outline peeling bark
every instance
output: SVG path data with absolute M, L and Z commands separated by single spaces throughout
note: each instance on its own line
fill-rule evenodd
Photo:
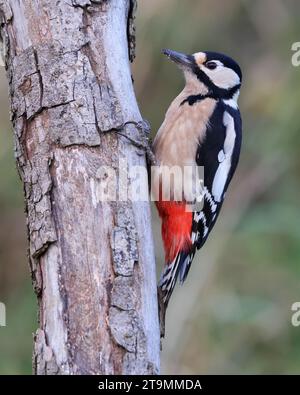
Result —
M 24 187 L 28 232 L 30 268 L 39 306 L 39 328 L 35 335 L 33 362 L 35 374 L 154 374 L 159 372 L 159 330 L 157 308 L 155 268 L 149 202 L 103 202 L 98 199 L 97 190 L 105 181 L 99 176 L 98 169 L 105 165 L 118 169 L 119 158 L 126 158 L 129 166 L 138 165 L 145 166 L 145 153 L 121 134 L 143 142 L 142 120 L 133 91 L 129 63 L 134 57 L 135 42 L 134 19 L 136 0 L 22 0 L 0 0 L 1 36 L 6 49 L 6 65 L 10 88 L 11 114 L 15 138 L 15 154 L 18 168 Z

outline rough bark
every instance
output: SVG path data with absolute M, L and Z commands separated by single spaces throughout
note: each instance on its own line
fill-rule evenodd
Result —
M 29 257 L 33 282 L 39 305 L 39 326 L 34 339 L 34 370 L 36 374 L 151 374 L 159 372 L 159 330 L 157 309 L 155 269 L 149 203 L 125 201 L 101 202 L 97 191 L 106 181 L 104 175 L 97 170 L 104 165 L 117 169 L 120 158 L 126 158 L 129 166 L 138 165 L 145 166 L 145 152 L 135 146 L 121 133 L 137 141 L 143 140 L 143 124 L 133 91 L 129 62 L 134 56 L 134 31 L 133 22 L 136 0 L 0 0 L 2 37 L 6 50 L 6 63 L 10 89 L 12 119 L 15 137 L 15 153 L 19 172 L 24 185 L 29 244 Z

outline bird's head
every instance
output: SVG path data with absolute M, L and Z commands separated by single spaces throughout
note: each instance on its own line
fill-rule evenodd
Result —
M 242 75 L 240 67 L 233 59 L 226 55 L 220 53 L 207 51 L 195 53 L 191 55 L 186 54 L 167 49 L 162 52 L 173 61 L 183 70 L 186 80 L 186 82 L 194 85 L 195 89 L 197 89 L 197 83 L 199 86 L 199 93 L 202 93 L 204 89 L 207 95 L 218 98 L 230 99 L 238 95 L 242 79 Z

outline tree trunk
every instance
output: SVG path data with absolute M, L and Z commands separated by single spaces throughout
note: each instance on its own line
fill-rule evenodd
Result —
M 129 168 L 136 165 L 145 167 L 145 152 L 129 141 L 143 141 L 142 120 L 133 91 L 129 62 L 134 56 L 134 35 L 133 20 L 135 0 L 0 0 L 2 38 L 5 44 L 17 165 L 24 185 L 28 230 L 30 266 L 39 306 L 39 326 L 35 338 L 33 362 L 35 374 L 154 374 L 159 372 L 159 329 L 157 307 L 155 266 L 149 205 L 148 201 L 125 201 L 103 202 L 99 192 L 108 182 L 109 174 L 99 170 L 106 166 L 117 171 L 117 180 L 121 178 L 118 168 L 120 159 L 126 158 Z

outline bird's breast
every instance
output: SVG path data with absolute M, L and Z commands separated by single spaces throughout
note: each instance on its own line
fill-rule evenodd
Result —
M 183 99 L 178 96 L 173 102 L 168 110 L 164 121 L 160 128 L 154 141 L 154 152 L 156 157 L 160 163 L 169 166 L 178 166 L 183 167 L 191 164 L 195 161 L 198 144 L 204 140 L 209 120 L 216 106 L 216 100 L 208 98 L 190 105 L 187 102 L 181 105 Z
M 164 121 L 154 141 L 154 153 L 161 166 L 156 170 L 159 175 L 160 180 L 166 180 L 170 177 L 170 173 L 174 174 L 175 181 L 172 180 L 170 184 L 170 196 L 175 200 L 181 200 L 180 195 L 185 200 L 190 202 L 194 201 L 195 195 L 200 182 L 199 175 L 196 169 L 196 155 L 198 147 L 205 138 L 206 132 L 210 118 L 216 106 L 216 100 L 208 98 L 190 105 L 187 103 L 181 104 L 184 98 L 179 95 L 173 102 L 168 110 Z M 177 182 L 180 177 L 181 182 Z M 154 185 L 153 190 L 156 190 Z M 158 197 L 158 192 L 155 191 Z M 167 188 L 169 192 L 169 186 Z

